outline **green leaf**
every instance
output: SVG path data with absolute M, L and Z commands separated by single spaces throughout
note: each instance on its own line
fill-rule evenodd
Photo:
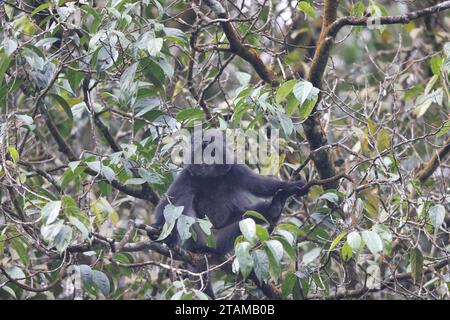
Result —
M 7 148 L 12 160 L 15 164 L 18 160 L 19 162 L 19 154 L 16 148 L 12 146 L 8 146 L 8 148 Z
M 318 99 L 318 96 L 317 96 L 312 99 L 314 100 L 308 100 L 300 106 L 299 111 L 299 115 L 301 119 L 305 119 L 309 117 L 313 110 L 315 106 Z
M 18 44 L 16 40 L 12 39 L 7 39 L 9 40 L 5 40 L 2 45 L 5 53 L 8 57 L 12 55 L 16 50 L 18 46 Z
M 256 234 L 258 238 L 260 241 L 264 241 L 269 240 L 270 236 L 266 228 L 259 224 L 256 224 Z
M 16 266 L 11 266 L 13 267 L 5 268 L 6 273 L 13 279 L 17 280 L 20 283 L 25 284 L 26 278 L 25 280 L 26 276 L 24 273 L 20 268 Z
M 421 278 L 423 269 L 423 256 L 418 247 L 414 248 L 410 251 L 410 255 L 411 273 L 414 283 L 419 279 Z
M 314 87 L 311 82 L 305 81 L 299 81 L 293 88 L 293 92 L 295 97 L 299 100 L 300 104 L 304 104 L 307 100 L 312 101 L 316 97 L 317 97 L 320 90 Z
M 165 224 L 164 224 L 161 232 L 157 240 L 159 241 L 164 239 L 168 237 L 173 229 L 175 225 L 176 220 L 182 215 L 184 208 L 184 206 L 175 206 L 171 204 L 167 204 L 164 209 L 163 213 L 165 220 Z
M 0 51 L 0 85 L 1 85 L 3 80 L 4 74 L 8 68 L 9 64 L 11 60 L 11 57 L 9 57 L 4 53 Z
M 424 94 L 426 95 L 430 94 L 432 90 L 436 84 L 437 82 L 438 84 L 439 76 L 437 75 L 433 75 L 429 80 L 424 90 Z
M 293 298 L 296 299 L 304 299 L 307 295 L 309 291 L 310 287 L 310 278 L 309 274 L 303 271 L 298 271 L 294 273 L 297 277 L 299 281 L 295 284 L 293 291 Z
M 155 184 L 159 184 L 157 185 L 163 184 L 163 182 L 158 174 L 154 172 L 151 172 L 147 170 L 144 168 L 139 168 L 138 171 L 140 177 L 147 181 L 148 183 Z
M 278 234 L 284 239 L 292 246 L 295 246 L 296 242 L 296 233 L 294 232 L 289 231 L 282 228 L 276 228 L 275 231 Z
M 192 235 L 190 231 L 191 226 L 197 221 L 192 217 L 185 215 L 180 215 L 177 221 L 177 230 L 179 234 L 181 242 L 189 239 Z
M 72 172 L 74 172 L 77 167 L 78 167 L 81 162 L 82 161 L 71 161 L 73 162 L 69 162 L 68 165 Z
M 197 289 L 192 289 L 192 291 L 196 294 L 194 295 L 198 298 L 196 299 L 203 300 L 210 300 L 210 297 L 208 295 L 201 291 Z
M 89 27 L 89 33 L 94 34 L 98 31 L 98 26 L 99 26 L 102 19 L 102 17 L 96 10 L 96 9 L 88 5 L 83 5 L 79 8 L 89 14 L 85 16 L 91 15 L 93 18 L 93 19 Z
M 368 118 L 367 121 L 368 130 L 370 135 L 373 136 L 377 131 L 377 126 L 375 122 L 370 118 Z
M 83 224 L 86 228 L 90 226 L 90 222 L 89 218 L 86 213 L 79 208 L 77 204 L 73 198 L 67 195 L 63 195 L 61 199 L 63 204 L 63 211 L 66 216 L 70 218 L 71 217 L 75 218 Z
M 161 50 L 163 45 L 163 38 L 152 38 L 148 40 L 147 49 L 148 52 L 150 56 L 155 57 L 159 56 Z
M 251 243 L 253 243 L 257 240 L 256 231 L 256 224 L 254 220 L 250 218 L 242 219 L 239 223 L 239 227 L 242 234 L 245 238 L 245 239 Z
M 322 249 L 318 247 L 316 247 L 311 250 L 303 255 L 302 262 L 307 265 L 311 263 L 319 257 L 322 251 Z
M 113 259 L 125 264 L 129 264 L 133 262 L 134 261 L 132 257 L 128 253 L 118 252 L 113 255 Z
M 361 239 L 359 232 L 355 231 L 353 231 L 347 235 L 347 241 L 353 251 L 359 251 L 362 242 Z
M 64 252 L 64 251 L 68 246 L 70 243 L 72 239 L 72 228 L 66 225 L 62 225 L 55 237 L 52 243 L 60 253 Z
M 279 224 L 277 227 L 277 229 L 284 229 L 289 231 L 293 233 L 294 234 L 299 235 L 303 235 L 305 234 L 300 228 L 293 224 Z
M 176 28 L 164 27 L 165 39 L 176 42 L 177 43 L 182 46 L 187 47 L 189 46 L 189 42 L 184 31 L 181 30 Z
M 235 249 L 236 255 L 237 260 L 239 264 L 239 269 L 245 280 L 253 269 L 253 261 L 252 257 L 250 253 L 251 244 L 248 242 L 241 242 L 237 244 Z
M 30 17 L 32 17 L 41 11 L 42 11 L 49 8 L 53 6 L 53 3 L 51 2 L 47 2 L 43 3 L 34 9 L 31 13 Z
M 276 279 L 280 276 L 281 270 L 281 262 L 283 255 L 284 250 L 282 244 L 277 240 L 269 240 L 264 243 L 265 245 L 265 250 L 268 256 L 270 264 L 269 265 L 269 273 L 272 278 Z
M 107 180 L 111 182 L 111 181 L 115 179 L 116 174 L 115 173 L 110 167 L 103 164 L 102 162 L 98 161 L 91 161 L 93 162 L 88 162 L 86 163 L 89 168 L 99 173 L 104 175 Z
M 73 116 L 71 108 L 65 99 L 59 95 L 55 94 L 49 94 L 49 96 L 50 96 L 56 100 L 57 102 L 63 109 L 69 118 L 69 119 L 73 120 Z
M 308 16 L 315 19 L 316 15 L 314 8 L 311 5 L 311 4 L 306 1 L 300 1 L 298 4 L 298 9 L 303 12 Z
M 341 249 L 341 255 L 344 261 L 349 261 L 352 256 L 352 251 L 353 253 L 352 247 L 347 243 L 349 242 L 345 242 Z
M 35 44 L 36 47 L 42 47 L 53 44 L 54 43 L 61 40 L 59 39 L 61 38 L 53 37 L 48 37 L 50 38 L 45 38 L 38 41 Z
M 416 99 L 419 95 L 424 93 L 424 87 L 421 85 L 417 85 L 405 91 L 404 95 L 404 99 L 407 100 L 412 100 Z
M 82 235 L 82 240 L 86 240 L 87 239 L 89 235 L 89 231 L 83 223 L 77 218 L 73 216 L 69 216 L 69 218 L 68 218 L 71 224 L 77 228 L 81 233 Z
M 270 265 L 269 258 L 266 253 L 265 251 L 258 249 L 252 252 L 253 263 L 254 267 L 254 271 L 256 276 L 261 283 L 266 282 L 269 278 L 269 271 Z
M 92 283 L 92 274 L 91 276 L 92 269 L 89 265 L 81 264 L 83 265 L 79 265 L 78 267 L 82 280 L 87 283 Z
M 276 96 L 276 103 L 280 103 L 288 97 L 288 96 L 292 91 L 294 87 L 297 82 L 297 80 L 293 79 L 295 80 L 290 80 L 286 82 L 285 82 L 277 89 Z
M 450 121 L 446 121 L 443 126 L 436 135 L 436 137 L 440 137 L 445 135 L 446 134 L 450 131 Z
M 328 192 L 320 196 L 320 199 L 324 199 L 338 206 L 339 198 L 337 194 L 332 192 Z
M 364 230 L 362 233 L 362 238 L 370 251 L 376 258 L 380 252 L 383 251 L 383 245 L 382 241 L 380 237 L 376 232 L 368 230 Z
M 189 300 L 186 293 L 184 292 L 186 291 L 179 291 L 175 293 L 170 299 L 171 300 Z
M 388 14 L 386 9 L 385 8 L 385 7 L 378 3 L 371 1 L 370 0 L 370 4 L 368 7 L 369 12 L 374 16 L 378 17 L 383 16 L 387 16 Z
M 30 256 L 28 253 L 28 247 L 27 243 L 23 240 L 19 238 L 15 238 L 11 239 L 11 244 L 12 248 L 16 251 L 20 259 L 24 264 L 24 265 L 28 265 L 29 260 Z
M 16 294 L 14 290 L 8 286 L 5 285 L 0 288 L 0 289 L 4 290 L 6 292 L 10 295 L 16 300 L 18 299 Z
M 366 8 L 365 7 L 364 3 L 361 2 L 363 1 L 358 1 L 358 2 L 354 4 L 351 11 L 352 15 L 358 17 L 362 17 L 364 14 Z
M 171 63 L 170 63 L 165 59 L 161 58 L 157 58 L 155 62 L 161 69 L 162 71 L 163 69 L 164 74 L 170 78 L 172 78 L 174 74 L 174 69 Z
M 265 242 L 265 244 L 269 249 L 273 256 L 275 258 L 277 262 L 281 262 L 283 255 L 284 249 L 283 251 L 283 246 L 280 241 L 276 240 L 269 240 Z
M 330 246 L 329 251 L 332 251 L 335 247 L 347 234 L 347 232 L 345 231 L 343 232 L 334 239 Z
M 216 239 L 213 233 L 211 232 L 208 234 L 205 233 L 203 229 L 200 229 L 201 231 L 204 235 L 206 239 L 207 246 L 211 248 L 216 248 Z
M 28 126 L 34 125 L 33 124 L 34 122 L 33 118 L 27 115 L 24 115 L 16 114 L 16 118 L 24 124 Z
M 135 75 L 138 65 L 138 63 L 134 63 L 125 70 L 122 75 L 120 79 L 120 89 L 123 94 L 132 94 L 136 91 L 137 85 L 135 79 Z
M 295 247 L 286 239 L 280 236 L 275 236 L 277 237 L 273 237 L 273 239 L 279 241 L 283 246 L 284 251 L 285 251 L 290 258 L 294 261 L 296 260 L 296 254 Z
M 127 185 L 141 185 L 147 182 L 145 181 L 147 180 L 140 178 L 129 178 L 131 179 L 127 179 L 125 183 Z
M 431 223 L 435 229 L 437 229 L 441 227 L 445 219 L 446 210 L 444 206 L 440 204 L 439 204 L 432 206 L 429 210 L 429 214 L 431 222 Z
M 383 224 L 375 224 L 371 229 L 377 233 L 380 237 L 382 240 L 385 253 L 389 255 L 392 249 L 392 240 L 393 238 L 388 226 Z
M 204 111 L 202 109 L 198 108 L 186 108 L 188 109 L 184 109 L 177 114 L 176 117 L 177 121 L 181 122 L 186 121 L 190 121 L 203 120 L 205 117 Z
M 438 75 L 440 74 L 440 70 L 442 66 L 443 62 L 443 58 L 439 55 L 438 55 L 431 57 L 430 66 L 432 71 L 434 75 Z
M 61 209 L 62 201 L 50 201 L 43 207 L 41 213 L 43 221 L 43 223 L 48 225 L 54 222 L 57 218 Z
M 103 272 L 96 270 L 92 270 L 91 273 L 91 277 L 92 281 L 100 290 L 104 296 L 107 296 L 110 292 L 110 283 L 108 277 Z
M 419 96 L 416 100 L 415 105 L 415 109 L 413 110 L 413 114 L 418 118 L 422 117 L 433 103 L 440 105 L 442 105 L 443 97 L 443 92 L 442 88 L 439 88 L 428 94 L 424 94 Z
M 288 272 L 285 277 L 281 287 L 282 295 L 283 299 L 286 299 L 288 295 L 292 293 L 295 285 L 298 280 L 297 276 L 293 273 L 292 272 Z
M 288 96 L 288 100 L 285 109 L 287 115 L 290 116 L 296 111 L 299 106 L 300 103 L 298 99 L 292 94 L 291 94 Z
M 389 130 L 383 128 L 379 130 L 377 136 L 377 148 L 379 152 L 381 152 L 389 148 L 390 148 L 391 142 L 391 134 Z
M 251 79 L 251 75 L 247 73 L 243 72 L 236 72 L 235 74 L 241 86 L 247 86 Z
M 41 234 L 46 242 L 50 244 L 53 244 L 54 238 L 56 237 L 60 230 L 63 226 L 63 222 L 62 220 L 58 220 L 51 224 L 43 224 L 41 227 Z
M 164 224 L 160 234 L 158 238 L 157 237 L 157 241 L 159 241 L 163 240 L 168 237 L 171 233 L 174 227 L 175 227 L 175 223 L 168 223 L 167 220 Z
M 252 216 L 263 221 L 264 221 L 264 222 L 269 224 L 269 223 L 265 217 L 261 214 L 257 212 L 252 210 L 249 210 L 245 212 L 244 215 Z
M 206 235 L 212 235 L 212 231 L 211 230 L 213 226 L 211 222 L 207 219 L 197 219 L 197 223 L 198 222 L 201 229 Z
M 286 135 L 286 136 L 290 136 L 294 129 L 294 125 L 291 119 L 288 115 L 283 112 L 277 112 L 278 119 L 283 130 Z

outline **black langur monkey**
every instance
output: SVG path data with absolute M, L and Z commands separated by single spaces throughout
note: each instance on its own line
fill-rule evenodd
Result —
M 251 210 L 261 213 L 273 227 L 280 216 L 286 200 L 290 195 L 304 195 L 308 190 L 299 191 L 306 183 L 302 180 L 289 182 L 259 175 L 245 165 L 237 164 L 190 164 L 181 172 L 169 188 L 166 198 L 162 199 L 156 207 L 155 226 L 161 228 L 165 222 L 163 212 L 166 205 L 170 203 L 176 206 L 184 206 L 183 214 L 196 218 L 205 218 L 206 215 L 213 225 L 212 231 L 216 240 L 216 248 L 208 247 L 204 238 L 195 225 L 193 227 L 197 234 L 197 241 L 190 239 L 183 244 L 184 249 L 196 252 L 210 252 L 223 255 L 233 249 L 234 239 L 240 234 L 239 223 L 246 211 Z M 168 242 L 177 243 L 179 238 L 175 229 Z M 260 198 L 259 202 L 253 204 L 249 196 Z M 263 198 L 272 198 L 267 201 Z
M 192 226 L 197 236 L 195 240 L 191 238 L 181 244 L 176 228 L 164 241 L 169 244 L 177 244 L 190 251 L 202 253 L 208 252 L 223 255 L 232 250 L 235 238 L 240 234 L 239 222 L 243 219 L 244 213 L 249 210 L 258 212 L 267 218 L 272 228 L 279 219 L 287 198 L 293 195 L 305 195 L 308 190 L 301 189 L 305 184 L 304 179 L 290 182 L 259 175 L 243 164 L 214 163 L 210 164 L 202 163 L 198 164 L 188 164 L 178 175 L 167 192 L 165 198 L 161 199 L 155 210 L 155 227 L 160 228 L 165 224 L 164 209 L 169 203 L 175 206 L 184 206 L 182 214 L 197 218 L 208 218 L 213 225 L 212 230 L 216 244 L 215 248 L 208 247 L 205 237 L 199 229 L 197 223 Z M 211 296 L 215 297 L 209 280 L 205 291 Z M 215 140 L 203 141 L 200 147 L 202 151 Z M 251 217 L 258 223 L 264 223 L 259 219 Z
M 155 210 L 155 226 L 160 228 L 165 224 L 164 209 L 167 204 L 184 207 L 183 214 L 196 218 L 205 218 L 206 215 L 213 225 L 212 231 L 216 240 L 216 248 L 206 246 L 206 240 L 195 223 L 192 227 L 197 234 L 196 242 L 191 238 L 182 245 L 185 249 L 196 252 L 210 252 L 223 255 L 233 249 L 234 239 L 240 234 L 239 223 L 246 211 L 251 210 L 259 212 L 274 226 L 280 216 L 287 198 L 293 195 L 304 195 L 309 190 L 300 190 L 305 184 L 305 180 L 289 181 L 284 181 L 257 174 L 244 164 L 228 164 L 224 161 L 219 164 L 188 164 L 179 174 L 168 190 L 165 198 L 160 201 Z M 178 243 L 179 239 L 176 229 L 165 242 L 172 243 Z M 206 147 L 214 142 L 214 137 L 209 141 L 202 140 L 200 148 L 203 152 Z M 218 155 L 223 158 L 228 149 L 225 144 L 223 155 Z

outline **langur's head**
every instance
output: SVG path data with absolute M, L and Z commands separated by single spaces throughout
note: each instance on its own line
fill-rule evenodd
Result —
M 190 152 L 188 152 L 190 158 L 188 163 L 185 162 L 186 167 L 192 176 L 204 178 L 220 177 L 226 175 L 233 165 L 233 151 L 228 147 L 225 132 L 218 130 L 207 130 L 200 136 L 194 134 L 191 139 Z

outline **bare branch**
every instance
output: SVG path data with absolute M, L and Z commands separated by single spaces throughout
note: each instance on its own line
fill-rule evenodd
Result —
M 205 0 L 205 4 L 210 7 L 217 17 L 225 20 L 220 20 L 220 24 L 230 44 L 230 51 L 237 55 L 251 64 L 262 80 L 275 87 L 279 84 L 275 79 L 273 72 L 266 66 L 254 49 L 245 47 L 241 37 L 229 20 L 225 10 L 218 0 Z

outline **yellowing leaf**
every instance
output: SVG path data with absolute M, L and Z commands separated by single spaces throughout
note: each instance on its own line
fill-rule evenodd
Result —
M 380 129 L 377 135 L 377 148 L 379 152 L 381 152 L 389 148 L 390 148 L 391 142 L 390 131 L 389 131 L 386 129 Z
M 376 132 L 377 127 L 375 123 L 372 119 L 368 118 L 370 119 L 367 119 L 367 125 L 369 130 L 369 134 L 373 136 Z
M 8 149 L 8 151 L 14 163 L 17 163 L 15 162 L 19 161 L 19 154 L 15 147 L 9 146 Z
M 298 9 L 306 14 L 306 15 L 311 17 L 314 18 L 316 17 L 316 14 L 313 7 L 312 8 L 311 4 L 306 1 L 300 1 L 298 4 Z
M 332 251 L 335 247 L 347 234 L 347 232 L 345 231 L 343 232 L 334 239 L 330 246 L 329 251 Z

